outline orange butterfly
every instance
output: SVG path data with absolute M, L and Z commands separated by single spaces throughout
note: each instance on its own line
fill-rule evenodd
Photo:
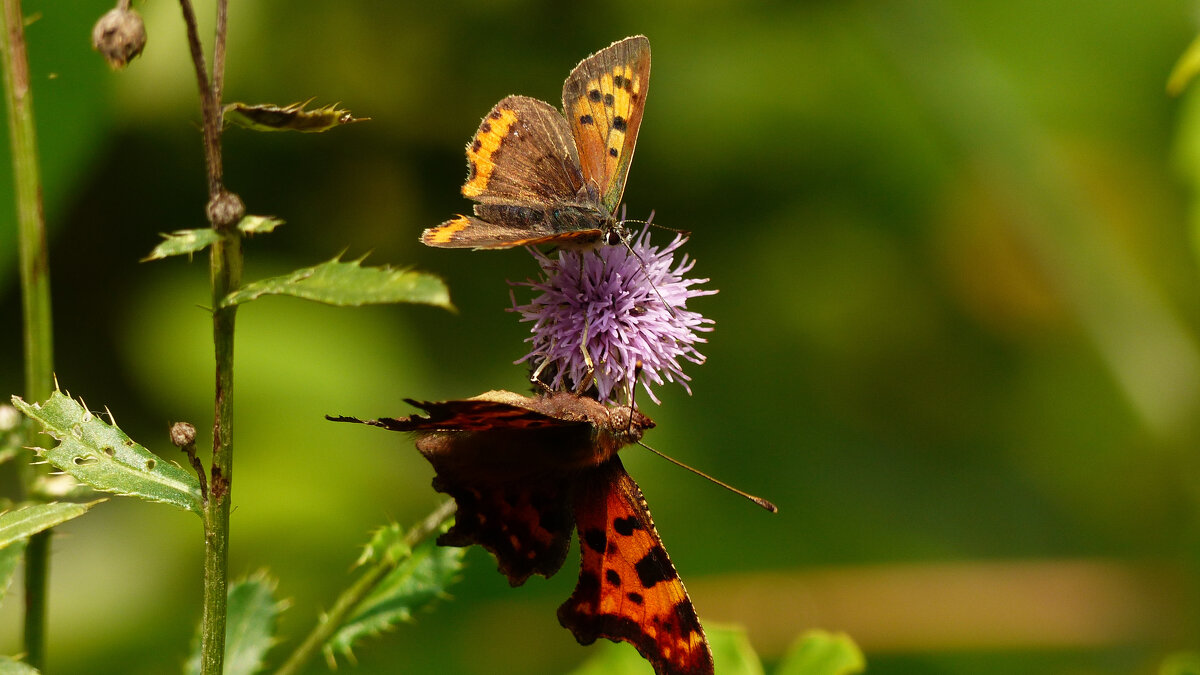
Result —
M 429 246 L 449 248 L 499 249 L 546 243 L 583 249 L 601 242 L 615 244 L 628 238 L 623 226 L 614 216 L 622 197 L 644 109 L 650 71 L 650 49 L 647 37 L 635 36 L 619 41 L 579 62 L 564 84 L 562 114 L 549 103 L 523 96 L 508 96 L 495 105 L 467 147 L 468 176 L 461 193 L 477 202 L 473 216 L 461 215 L 423 232 L 421 241 Z
M 655 422 L 630 407 L 609 408 L 595 400 L 564 391 L 533 398 L 505 391 L 492 391 L 464 401 L 409 402 L 429 415 L 363 421 L 352 417 L 329 417 L 335 421 L 363 423 L 392 430 L 416 432 L 416 447 L 435 467 L 434 489 L 452 496 L 458 504 L 456 523 L 437 543 L 452 546 L 482 545 L 496 557 L 499 569 L 515 587 L 534 574 L 550 577 L 561 568 L 567 554 L 572 526 L 578 530 L 582 556 L 580 576 L 573 594 L 558 610 L 559 621 L 584 645 L 603 637 L 632 643 L 660 675 L 713 675 L 713 662 L 708 642 L 689 597 L 659 538 L 643 495 L 616 455 L 621 448 L 637 441 Z

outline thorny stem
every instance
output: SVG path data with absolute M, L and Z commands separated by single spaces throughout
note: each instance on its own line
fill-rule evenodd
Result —
M 227 24 L 227 0 L 218 0 L 212 78 L 208 76 L 194 12 L 190 0 L 180 0 L 201 101 L 209 199 L 206 210 L 213 227 L 224 235 L 211 247 L 210 268 L 215 364 L 215 391 L 212 458 L 209 497 L 204 506 L 205 546 L 203 608 L 201 624 L 201 672 L 205 675 L 218 675 L 222 672 L 225 647 L 227 599 L 227 574 L 230 496 L 232 477 L 233 355 L 236 306 L 222 307 L 222 298 L 240 286 L 242 266 L 241 237 L 235 226 L 240 215 L 228 208 L 216 208 L 220 203 L 240 200 L 227 192 L 222 184 L 221 127 L 220 103 L 223 88 Z
M 357 607 L 394 568 L 404 561 L 383 556 L 362 576 L 341 594 L 330 611 L 323 615 L 310 633 L 282 666 L 276 671 L 275 675 L 296 675 L 321 648 L 337 629 L 341 627 Z M 456 505 L 453 500 L 447 500 L 421 522 L 406 533 L 405 542 L 410 549 L 414 547 L 435 531 L 455 513 Z
M 3 0 L 3 11 L 0 15 L 0 43 L 16 198 L 24 335 L 25 393 L 28 400 L 43 401 L 53 392 L 53 350 L 49 274 L 38 158 L 28 64 L 23 29 L 23 16 L 19 0 Z M 46 530 L 31 537 L 25 553 L 25 593 L 24 648 L 27 663 L 40 670 L 44 667 L 47 587 L 50 531 Z M 32 456 L 23 463 L 22 486 L 26 497 L 36 497 L 35 484 L 41 474 L 32 464 Z M 37 442 L 36 433 L 31 429 L 24 445 L 33 447 Z

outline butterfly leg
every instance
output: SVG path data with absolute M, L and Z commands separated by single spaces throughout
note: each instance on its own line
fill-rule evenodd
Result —
M 530 379 L 531 384 L 546 394 L 552 393 L 552 387 L 541 379 L 541 372 L 545 369 L 549 362 L 549 358 L 543 358 L 537 367 L 531 374 Z M 554 341 L 552 340 L 549 351 L 553 351 Z
M 576 383 L 576 389 L 574 393 L 577 395 L 581 395 L 591 387 L 594 381 L 595 368 L 594 361 L 588 349 L 588 335 L 590 324 L 586 319 L 580 343 L 580 349 L 585 363 L 586 371 L 580 381 Z

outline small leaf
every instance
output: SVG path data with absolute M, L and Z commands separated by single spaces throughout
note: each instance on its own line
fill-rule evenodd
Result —
M 271 216 L 245 215 L 239 222 L 237 226 L 240 231 L 248 235 L 271 232 L 279 226 L 285 223 L 282 219 Z
M 776 675 L 850 675 L 863 672 L 866 667 L 865 659 L 859 648 L 847 634 L 814 630 L 805 633 L 792 646 L 776 671 Z
M 457 579 L 465 548 L 436 546 L 432 541 L 426 541 L 419 546 L 380 582 L 376 588 L 355 610 L 349 619 L 323 646 L 328 663 L 335 664 L 334 652 L 351 657 L 353 645 L 362 638 L 376 635 L 402 621 L 410 621 L 416 612 L 428 609 L 447 596 L 444 589 Z
M 7 656 L 0 656 L 0 675 L 38 675 L 39 671 L 33 667 Z
M 222 234 L 211 228 L 181 230 L 162 234 L 164 240 L 140 261 L 145 262 L 162 259 L 177 255 L 190 254 L 201 251 L 219 240 Z
M 277 583 L 264 572 L 259 572 L 249 578 L 235 582 L 228 588 L 228 595 L 224 671 L 224 675 L 250 675 L 263 669 L 265 655 L 276 642 L 274 635 L 278 614 L 286 608 L 286 604 L 273 599 Z M 193 652 L 183 671 L 188 675 L 197 675 L 201 672 L 200 641 L 198 632 L 194 642 Z
M 1181 94 L 1200 71 L 1200 36 L 1197 36 L 1187 47 L 1174 66 L 1168 78 L 1167 85 L 1167 92 L 1174 97 Z
M 257 131 L 297 131 L 309 133 L 322 132 L 347 124 L 369 120 L 369 118 L 354 118 L 348 110 L 340 109 L 334 104 L 311 110 L 303 109 L 311 100 L 284 106 L 265 104 L 253 105 L 237 102 L 226 105 L 223 110 L 224 121 Z
M 336 258 L 319 265 L 298 270 L 292 273 L 251 283 L 225 297 L 221 306 L 226 307 L 254 300 L 263 295 L 284 294 L 338 306 L 359 306 L 367 304 L 396 303 L 404 302 L 429 304 L 453 310 L 447 287 L 440 278 L 427 273 L 387 267 L 361 267 L 361 259 L 348 262 Z
M 12 543 L 6 547 L 0 550 L 0 599 L 3 599 L 12 582 L 15 570 L 24 553 L 28 539 L 23 539 Z
M 172 462 L 165 461 L 133 441 L 116 426 L 105 422 L 57 389 L 45 403 L 30 405 L 15 395 L 12 400 L 15 406 L 43 427 L 43 431 L 58 441 L 59 445 L 47 450 L 37 449 L 38 454 L 55 467 L 95 489 L 121 495 L 137 496 L 149 501 L 167 503 L 200 514 L 201 500 L 197 478 L 189 471 Z
M 1200 675 L 1200 653 L 1192 652 L 1178 652 L 1169 655 L 1165 658 L 1158 671 L 1158 675 Z
M 88 511 L 93 506 L 104 499 L 84 504 L 64 502 L 37 504 L 32 504 L 0 514 L 0 549 L 16 541 L 22 540 L 36 533 L 55 526 L 79 516 Z
M 373 563 L 387 561 L 396 562 L 412 554 L 412 550 L 406 539 L 407 534 L 398 524 L 393 522 L 378 528 L 372 535 L 372 539 L 365 547 L 359 558 L 355 563 L 355 567 Z

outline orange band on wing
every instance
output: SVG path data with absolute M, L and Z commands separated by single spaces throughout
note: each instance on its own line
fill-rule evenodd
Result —
M 466 229 L 470 226 L 471 222 L 470 218 L 461 215 L 436 227 L 427 228 L 422 235 L 422 241 L 428 245 L 433 245 L 449 243 L 454 240 L 456 234 Z
M 501 146 L 512 126 L 517 120 L 517 112 L 511 109 L 495 109 L 484 120 L 467 150 L 469 172 L 467 181 L 462 188 L 462 195 L 469 197 L 475 197 L 483 193 L 489 182 L 495 167 L 492 157 Z

